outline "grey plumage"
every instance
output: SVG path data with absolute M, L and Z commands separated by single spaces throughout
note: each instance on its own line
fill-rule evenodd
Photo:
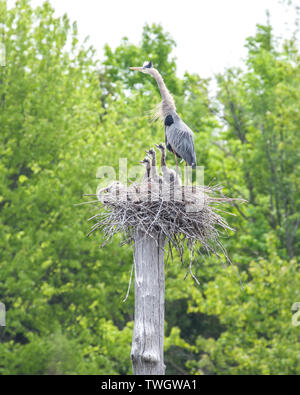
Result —
M 157 110 L 157 116 L 163 120 L 165 125 L 165 136 L 167 149 L 175 154 L 176 164 L 177 162 L 177 157 L 184 159 L 188 165 L 195 167 L 197 163 L 194 144 L 194 136 L 192 130 L 181 120 L 176 111 L 176 108 L 174 100 L 167 88 L 160 73 L 153 67 L 151 62 L 145 62 L 143 67 L 131 67 L 132 70 L 136 70 L 153 76 L 157 83 L 162 97 L 162 101 Z
M 156 182 L 162 182 L 162 178 L 159 176 L 156 163 L 156 153 L 154 148 L 149 149 L 151 150 L 146 151 L 146 154 L 150 156 L 152 160 L 151 169 L 152 175 L 152 179 Z
M 160 145 L 155 144 L 157 148 L 161 151 L 161 164 L 162 178 L 166 183 L 170 184 L 174 183 L 176 185 L 181 185 L 181 181 L 179 176 L 177 172 L 172 169 L 169 169 L 166 164 L 165 146 L 161 143 Z
M 194 145 L 194 138 L 192 130 L 181 120 L 179 116 L 175 113 L 176 114 L 172 114 L 173 122 L 171 125 L 165 125 L 165 132 L 166 146 L 168 147 L 170 146 L 169 150 L 175 152 L 178 157 L 183 158 L 188 165 L 195 167 L 196 165 L 196 157 Z
M 150 181 L 151 173 L 151 167 L 150 160 L 148 158 L 144 158 L 143 160 L 138 163 L 140 163 L 145 166 L 146 170 L 143 177 L 144 181 Z
M 97 191 L 97 199 L 102 202 L 105 200 L 105 197 L 107 193 L 111 195 L 120 196 L 120 197 L 125 195 L 123 194 L 126 194 L 126 189 L 124 185 L 119 181 L 113 181 L 108 187 L 102 188 Z

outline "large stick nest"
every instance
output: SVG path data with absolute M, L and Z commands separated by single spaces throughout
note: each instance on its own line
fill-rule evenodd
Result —
M 140 230 L 148 237 L 153 237 L 159 233 L 166 237 L 171 251 L 174 246 L 183 261 L 183 256 L 185 245 L 190 249 L 192 256 L 194 246 L 197 245 L 207 252 L 212 252 L 218 256 L 222 255 L 228 259 L 225 249 L 220 241 L 220 237 L 229 230 L 233 231 L 221 214 L 226 212 L 223 207 L 237 200 L 222 195 L 222 186 L 183 186 L 172 183 L 158 182 L 148 179 L 139 184 L 132 184 L 126 187 L 118 182 L 113 183 L 108 187 L 101 190 L 95 195 L 99 204 L 99 212 L 88 219 L 95 222 L 91 229 L 89 235 L 96 231 L 101 231 L 105 237 L 104 245 L 117 233 L 121 233 L 123 237 L 122 245 L 133 241 L 136 228 Z

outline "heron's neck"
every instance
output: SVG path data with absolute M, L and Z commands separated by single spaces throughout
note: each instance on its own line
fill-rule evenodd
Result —
M 161 170 L 164 177 L 166 178 L 168 177 L 170 173 L 170 169 L 165 165 L 161 167 Z
M 151 74 L 152 74 L 156 81 L 158 85 L 162 99 L 162 107 L 161 109 L 164 117 L 165 117 L 172 111 L 176 111 L 176 108 L 174 100 L 166 86 L 162 77 L 159 72 L 155 69 L 153 69 Z
M 161 156 L 161 166 L 162 168 L 166 166 L 166 155 L 164 151 L 162 151 Z

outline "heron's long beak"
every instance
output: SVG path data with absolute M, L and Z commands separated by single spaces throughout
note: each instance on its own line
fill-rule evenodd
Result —
M 141 67 L 130 67 L 131 70 L 140 71 L 142 71 L 143 68 Z

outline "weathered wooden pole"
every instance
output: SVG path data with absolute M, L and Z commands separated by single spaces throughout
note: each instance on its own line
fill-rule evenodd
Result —
M 163 350 L 164 342 L 164 309 L 165 287 L 164 262 L 164 256 L 165 236 L 159 233 L 151 233 L 152 237 L 137 229 L 135 233 L 134 241 L 135 247 L 134 253 L 135 281 L 135 308 L 134 327 L 132 343 L 131 356 L 133 368 L 133 374 L 138 375 L 165 375 L 165 370 Z

